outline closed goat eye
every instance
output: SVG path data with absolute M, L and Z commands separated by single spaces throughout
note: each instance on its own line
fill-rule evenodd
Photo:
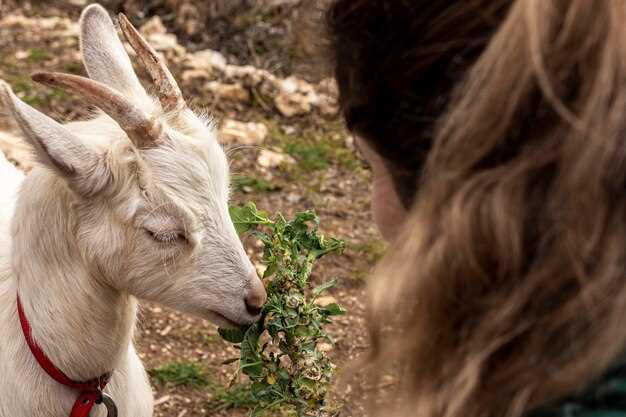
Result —
M 161 244 L 165 244 L 170 245 L 178 243 L 186 243 L 188 240 L 184 232 L 175 230 L 159 230 L 159 231 L 147 229 L 144 229 L 151 238 L 155 241 Z

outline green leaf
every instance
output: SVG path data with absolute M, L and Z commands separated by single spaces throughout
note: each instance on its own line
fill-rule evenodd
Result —
M 316 298 L 325 291 L 333 287 L 337 284 L 337 280 L 334 278 L 329 281 L 314 288 L 312 294 L 313 292 L 313 297 Z
M 320 238 L 320 248 L 315 250 L 311 251 L 311 255 L 314 259 L 318 259 L 327 254 L 335 252 L 340 253 L 345 249 L 345 242 L 335 239 L 331 239 L 330 242 L 324 242 L 324 238 Z
M 308 326 L 305 326 L 301 325 L 294 328 L 293 334 L 300 337 L 308 336 L 312 333 Z
M 286 370 L 281 368 L 281 369 L 278 370 L 278 374 L 279 378 L 283 381 L 287 381 L 290 379 L 290 375 L 289 374 Z
M 270 263 L 267 267 L 265 271 L 264 270 L 263 278 L 265 278 L 269 277 L 275 273 L 277 269 L 277 264 L 275 263 Z
M 241 371 L 252 379 L 257 378 L 261 378 L 263 375 L 263 361 L 259 360 L 255 362 L 242 363 L 240 367 Z
M 279 331 L 283 331 L 284 327 L 280 319 L 278 318 L 274 318 L 268 322 L 267 327 L 268 331 L 272 337 L 276 337 L 277 336 Z
M 230 206 L 229 211 L 232 221 L 238 234 L 242 234 L 260 225 L 270 225 L 273 223 L 267 216 L 265 212 L 257 210 L 256 205 L 251 202 L 243 206 Z
M 218 332 L 221 337 L 228 342 L 236 344 L 241 343 L 244 339 L 246 328 L 218 328 Z
M 242 372 L 252 378 L 258 378 L 262 377 L 263 371 L 262 363 L 260 355 L 258 351 L 258 344 L 261 332 L 259 325 L 252 325 L 245 333 L 241 346 L 241 363 L 240 368 Z
M 334 303 L 328 305 L 321 309 L 321 312 L 329 316 L 343 315 L 347 311 L 336 303 Z

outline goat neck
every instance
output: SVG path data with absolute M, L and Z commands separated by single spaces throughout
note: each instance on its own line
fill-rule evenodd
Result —
M 136 312 L 136 302 L 134 298 L 109 287 L 98 278 L 98 272 L 88 269 L 76 246 L 71 213 L 71 194 L 59 181 L 41 169 L 36 169 L 25 182 L 13 223 L 13 245 L 12 262 L 17 281 L 17 291 L 21 298 L 25 313 L 31 325 L 33 338 L 51 360 L 73 380 L 89 380 L 112 370 L 123 360 L 132 337 Z M 48 190 L 55 190 L 54 197 L 41 198 L 36 196 L 52 195 Z

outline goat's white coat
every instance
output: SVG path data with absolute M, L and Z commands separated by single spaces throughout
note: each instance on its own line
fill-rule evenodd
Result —
M 94 78 L 124 93 L 146 112 L 161 118 L 170 139 L 166 145 L 141 152 L 134 148 L 118 125 L 106 115 L 62 126 L 24 106 L 0 82 L 0 97 L 12 104 L 17 121 L 42 163 L 25 178 L 0 154 L 0 392 L 0 417 L 66 417 L 78 394 L 54 382 L 38 365 L 26 345 L 18 319 L 15 300 L 18 290 L 36 341 L 57 366 L 73 380 L 88 380 L 114 369 L 114 374 L 106 390 L 117 402 L 120 417 L 146 417 L 152 415 L 152 394 L 145 372 L 132 343 L 137 307 L 136 296 L 224 323 L 224 317 L 241 324 L 255 320 L 246 310 L 244 298 L 248 292 L 260 290 L 258 280 L 228 217 L 228 163 L 211 127 L 188 110 L 177 116 L 160 114 L 158 102 L 147 96 L 136 77 L 106 12 L 99 6 L 89 6 L 83 14 L 81 47 L 88 72 Z M 146 231 L 183 230 L 188 240 L 160 246 Z M 76 168 L 76 176 L 63 175 L 59 163 Z M 103 406 L 92 410 L 92 417 L 104 416 Z

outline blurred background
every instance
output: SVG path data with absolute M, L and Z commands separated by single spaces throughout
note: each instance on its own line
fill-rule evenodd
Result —
M 339 285 L 324 302 L 338 301 L 349 311 L 329 329 L 337 344 L 325 346 L 342 374 L 367 347 L 363 305 L 364 280 L 385 249 L 369 214 L 369 171 L 354 152 L 352 137 L 346 132 L 338 113 L 336 85 L 325 74 L 326 63 L 320 50 L 324 32 L 315 25 L 320 12 L 309 0 L 104 0 L 100 2 L 113 14 L 124 12 L 150 42 L 165 57 L 191 107 L 212 115 L 231 161 L 234 203 L 255 201 L 261 209 L 288 214 L 314 208 L 321 218 L 321 228 L 325 233 L 348 241 L 345 255 L 325 257 L 314 272 L 314 280 L 320 283 L 337 276 Z M 233 381 L 234 366 L 221 363 L 237 355 L 209 323 L 147 303 L 142 306 L 141 322 L 137 334 L 137 345 L 151 377 L 156 399 L 155 415 L 173 417 L 216 415 L 245 416 L 253 406 L 246 392 L 236 390 L 238 380 Z M 72 95 L 36 85 L 29 78 L 35 70 L 58 71 L 85 75 L 78 48 L 78 18 L 83 7 L 93 2 L 84 0 L 46 1 L 0 0 L 0 78 L 6 80 L 23 100 L 62 122 L 84 118 L 92 111 Z M 0 150 L 21 169 L 28 171 L 32 166 L 32 155 L 0 108 Z M 345 383 L 336 387 L 334 397 L 343 416 L 364 416 L 360 405 L 373 387 Z M 259 243 L 249 239 L 246 244 L 251 256 L 259 262 Z M 147 75 L 137 68 L 143 81 Z M 225 388 L 234 382 L 235 390 Z M 391 381 L 380 381 L 382 387 Z

